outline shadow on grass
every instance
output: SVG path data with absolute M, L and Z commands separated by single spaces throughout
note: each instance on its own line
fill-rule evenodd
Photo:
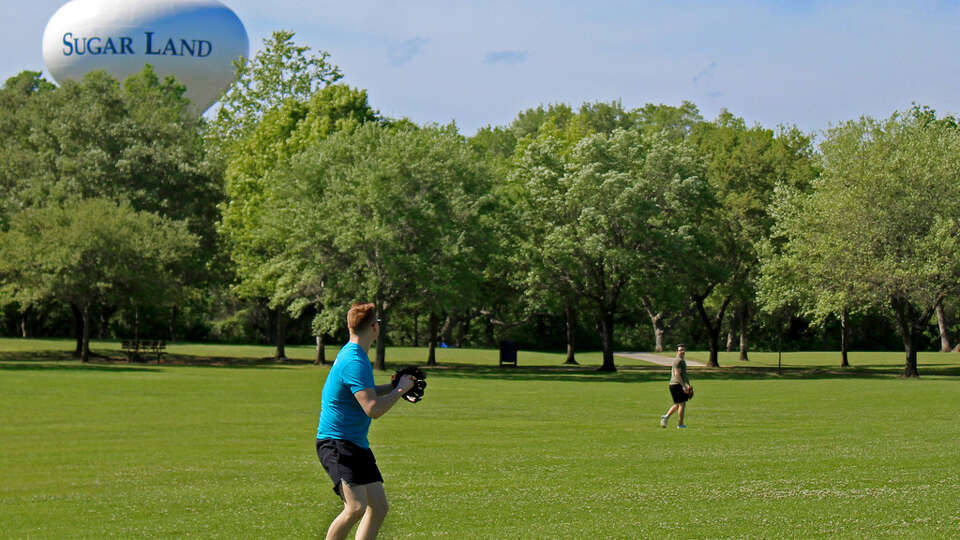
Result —
M 32 351 L 28 352 L 0 352 L 0 371 L 130 371 L 145 372 L 156 371 L 156 368 L 124 362 L 113 362 L 99 355 L 92 358 L 91 362 L 83 363 L 73 356 L 72 352 L 62 351 Z
M 82 363 L 68 351 L 0 352 L 0 371 L 24 371 L 74 370 L 161 372 L 166 367 L 186 366 L 193 367 L 226 368 L 277 369 L 313 364 L 312 360 L 298 359 L 215 357 L 171 354 L 164 354 L 159 364 L 153 357 L 146 357 L 139 361 L 131 361 L 117 351 L 96 351 L 90 362 Z M 575 365 L 500 367 L 495 365 L 442 363 L 432 366 L 417 364 L 431 375 L 438 377 L 530 381 L 665 382 L 669 379 L 669 368 L 656 365 L 638 365 L 620 366 L 616 372 L 602 372 L 594 365 Z M 691 369 L 691 379 L 696 380 L 803 380 L 900 378 L 904 367 L 886 364 L 874 364 L 846 368 L 812 367 L 790 367 L 744 366 L 713 368 L 699 367 Z M 919 369 L 921 376 L 937 376 L 960 377 L 960 366 L 953 364 L 920 364 Z M 396 369 L 402 363 L 388 362 L 388 372 Z
M 39 371 L 58 370 L 81 371 L 121 371 L 160 372 L 165 367 L 177 366 L 276 369 L 285 366 L 307 365 L 312 361 L 293 359 L 259 358 L 205 357 L 188 355 L 164 354 L 159 363 L 153 355 L 131 360 L 116 351 L 92 351 L 90 362 L 82 363 L 69 351 L 0 352 L 0 371 L 6 370 L 15 371 L 34 370 Z
M 601 372 L 594 366 L 563 366 L 505 367 L 461 364 L 447 365 L 440 364 L 435 366 L 421 366 L 430 374 L 440 377 L 469 378 L 526 381 L 569 381 L 574 380 L 596 382 L 668 382 L 670 371 L 662 366 L 620 366 L 617 372 Z M 694 384 L 698 380 L 818 380 L 841 379 L 897 379 L 903 374 L 903 366 L 877 365 L 845 368 L 797 367 L 779 369 L 775 367 L 697 368 L 690 371 Z M 960 376 L 960 366 L 946 364 L 936 364 L 919 366 L 921 378 L 925 376 Z

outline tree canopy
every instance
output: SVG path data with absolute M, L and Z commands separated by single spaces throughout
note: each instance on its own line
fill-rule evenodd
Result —
M 532 290 L 551 288 L 561 295 L 572 294 L 588 299 L 597 317 L 602 334 L 605 370 L 614 370 L 613 347 L 614 323 L 625 302 L 635 301 L 630 292 L 659 289 L 655 284 L 661 272 L 682 254 L 692 238 L 692 225 L 709 198 L 709 191 L 691 147 L 656 136 L 647 142 L 639 131 L 618 129 L 609 134 L 595 134 L 583 138 L 568 153 L 559 138 L 548 134 L 531 143 L 518 158 L 513 179 L 523 189 L 517 203 L 524 222 L 532 225 L 526 238 L 520 244 L 519 256 L 527 261 L 525 282 Z
M 952 122 L 935 122 L 915 109 L 912 113 L 896 113 L 882 122 L 867 117 L 844 123 L 830 130 L 821 146 L 824 173 L 813 182 L 813 190 L 806 194 L 781 188 L 777 207 L 775 237 L 781 245 L 772 247 L 765 261 L 764 290 L 766 304 L 775 305 L 777 295 L 793 300 L 818 317 L 840 310 L 873 307 L 889 314 L 902 336 L 906 355 L 904 376 L 918 376 L 916 353 L 920 337 L 935 308 L 949 294 L 956 294 L 960 285 L 960 133 Z
M 383 369 L 386 344 L 429 342 L 428 363 L 439 341 L 488 346 L 516 336 L 531 346 L 568 347 L 568 362 L 574 363 L 575 337 L 603 350 L 603 370 L 616 370 L 613 354 L 619 343 L 662 349 L 665 333 L 710 349 L 709 365 L 717 366 L 721 333 L 726 331 L 728 351 L 739 335 L 741 360 L 747 360 L 748 334 L 771 344 L 773 322 L 783 316 L 826 337 L 839 317 L 844 351 L 851 321 L 871 317 L 900 332 L 906 354 L 905 376 L 917 375 L 916 352 L 930 343 L 933 312 L 946 349 L 960 289 L 959 131 L 956 119 L 919 105 L 881 121 L 861 117 L 824 131 L 821 143 L 793 127 L 753 125 L 725 110 L 708 120 L 691 101 L 626 108 L 622 102 L 552 103 L 522 110 L 506 125 L 484 127 L 468 139 L 455 128 L 384 118 L 370 103 L 366 91 L 337 83 L 344 76 L 326 52 L 295 44 L 293 32 L 274 32 L 254 58 L 237 63 L 237 79 L 210 120 L 190 115 L 182 86 L 172 78 L 159 79 L 150 67 L 122 82 L 99 71 L 56 87 L 31 70 L 8 79 L 0 91 L 0 255 L 0 330 L 15 312 L 23 329 L 31 316 L 69 307 L 88 335 L 92 312 L 107 335 L 110 323 L 145 305 L 163 306 L 172 337 L 179 307 L 201 336 L 244 340 L 272 333 L 281 358 L 289 321 L 300 337 L 342 333 L 343 310 L 354 300 L 375 301 L 383 324 L 375 362 Z
M 4 279 L 8 294 L 26 306 L 50 298 L 78 308 L 83 318 L 83 362 L 89 359 L 90 311 L 98 304 L 128 305 L 147 304 L 171 304 L 177 300 L 183 269 L 197 245 L 197 238 L 188 231 L 185 222 L 171 220 L 149 212 L 135 210 L 127 203 L 120 204 L 101 198 L 91 198 L 59 205 L 32 208 L 14 215 L 9 231 L 0 233 L 0 274 Z
M 301 277 L 314 282 L 297 284 L 302 290 L 313 290 L 324 307 L 321 328 L 330 332 L 343 323 L 344 305 L 367 297 L 375 302 L 384 327 L 388 327 L 388 315 L 397 304 L 417 302 L 416 298 L 430 298 L 436 310 L 454 299 L 465 299 L 483 270 L 482 249 L 485 237 L 479 217 L 487 200 L 490 178 L 462 137 L 449 128 L 400 129 L 369 122 L 352 131 L 342 131 L 318 142 L 291 160 L 291 168 L 277 175 L 276 197 L 266 206 L 277 220 L 275 229 L 286 235 L 285 247 L 273 260 Z M 384 366 L 384 342 L 378 341 L 377 365 Z

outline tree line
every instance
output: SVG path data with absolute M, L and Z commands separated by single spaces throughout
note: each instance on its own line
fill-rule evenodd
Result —
M 0 333 L 75 336 L 78 356 L 88 360 L 90 336 L 272 342 L 282 358 L 287 340 L 317 340 L 318 362 L 325 362 L 323 343 L 341 339 L 344 306 L 364 298 L 375 302 L 385 337 L 378 344 L 374 363 L 384 370 L 386 344 L 427 346 L 427 363 L 436 362 L 436 346 L 491 346 L 510 338 L 529 348 L 567 349 L 567 363 L 576 363 L 576 350 L 603 350 L 602 370 L 614 370 L 617 348 L 656 349 L 681 341 L 709 348 L 709 365 L 717 366 L 719 350 L 739 348 L 741 361 L 749 361 L 749 347 L 840 348 L 842 366 L 850 345 L 873 349 L 903 346 L 906 376 L 918 376 L 916 352 L 933 346 L 950 351 L 960 274 L 960 133 L 955 119 L 918 105 L 881 120 L 863 117 L 828 128 L 820 141 L 793 126 L 754 126 L 726 111 L 707 121 L 692 102 L 625 109 L 620 101 L 539 106 L 522 112 L 507 126 L 487 126 L 468 138 L 450 125 L 424 125 L 380 115 L 362 89 L 348 87 L 327 53 L 295 44 L 291 32 L 275 32 L 255 57 L 237 66 L 237 78 L 210 119 L 191 117 L 182 85 L 172 78 L 159 79 L 150 67 L 121 83 L 98 71 L 56 87 L 31 70 L 8 79 L 0 91 Z

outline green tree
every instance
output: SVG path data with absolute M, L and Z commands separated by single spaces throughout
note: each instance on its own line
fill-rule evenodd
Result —
M 452 127 L 412 129 L 366 123 L 355 130 L 338 132 L 308 148 L 291 161 L 293 173 L 277 177 L 276 200 L 267 206 L 285 209 L 275 214 L 287 229 L 287 249 L 274 260 L 291 268 L 324 268 L 310 277 L 310 287 L 324 309 L 320 322 L 324 330 L 331 333 L 342 324 L 343 307 L 350 302 L 365 299 L 375 301 L 385 336 L 392 310 L 405 303 L 439 311 L 468 296 L 482 276 L 483 210 L 489 203 L 489 174 L 465 141 Z M 375 360 L 377 369 L 385 369 L 385 340 L 379 340 Z
M 534 314 L 524 295 L 526 288 L 519 277 L 526 261 L 515 256 L 516 238 L 522 238 L 526 233 L 526 225 L 515 210 L 518 189 L 509 180 L 512 173 L 514 156 L 519 142 L 511 127 L 488 127 L 480 130 L 467 141 L 475 151 L 478 160 L 483 161 L 491 172 L 493 180 L 491 187 L 492 203 L 482 215 L 485 246 L 482 264 L 484 277 L 474 290 L 478 299 L 471 313 L 484 324 L 483 339 L 488 346 L 496 346 L 498 334 L 510 331 L 527 323 Z M 430 313 L 428 324 L 431 341 L 435 341 L 437 335 L 442 333 L 441 319 L 450 317 L 442 313 Z M 567 363 L 575 363 L 572 348 L 568 355 Z
M 665 138 L 672 143 L 681 143 L 702 119 L 693 103 L 685 102 L 679 107 L 651 104 L 627 112 L 619 101 L 606 102 L 584 103 L 576 112 L 568 106 L 559 104 L 528 110 L 520 114 L 511 126 L 514 133 L 521 137 L 516 145 L 515 155 L 521 156 L 533 141 L 553 136 L 558 145 L 552 152 L 557 157 L 542 163 L 552 174 L 560 175 L 565 164 L 565 158 L 576 144 L 584 138 L 597 133 L 609 134 L 618 129 L 640 129 L 647 139 Z M 518 273 L 518 287 L 526 292 L 528 310 L 545 309 L 551 312 L 565 312 L 567 320 L 568 352 L 567 363 L 574 363 L 573 330 L 577 327 L 578 294 L 566 288 L 558 281 L 531 281 L 527 267 L 530 261 L 523 255 L 517 255 L 511 263 Z M 646 291 L 628 303 L 642 305 L 654 326 L 655 339 L 661 342 L 666 319 L 673 319 L 684 311 L 686 289 L 680 285 L 688 282 L 677 276 L 677 266 L 670 269 L 673 278 L 656 283 L 648 282 Z M 519 237 L 518 244 L 525 236 L 541 237 L 537 230 L 541 225 L 521 221 L 511 234 Z M 478 133 L 490 148 L 495 133 Z M 683 270 L 698 262 L 700 258 L 692 258 L 682 266 Z M 517 199 L 508 189 L 505 194 L 508 200 Z M 667 310 L 673 311 L 675 315 L 671 317 Z
M 517 140 L 527 137 L 536 137 L 543 125 L 549 121 L 557 128 L 563 129 L 566 125 L 575 115 L 572 108 L 566 104 L 561 103 L 549 105 L 545 107 L 541 105 L 536 108 L 531 108 L 519 113 L 510 126 Z
M 21 209 L 22 205 L 13 194 L 16 193 L 21 183 L 20 177 L 23 171 L 28 170 L 33 158 L 29 141 L 30 125 L 22 110 L 33 97 L 41 93 L 50 91 L 57 88 L 44 79 L 40 72 L 24 71 L 15 76 L 8 78 L 0 89 L 0 145 L 3 149 L 3 158 L 0 162 L 0 232 L 7 228 L 11 216 Z M 5 306 L 12 306 L 20 315 L 20 332 L 25 338 L 27 330 L 26 320 L 31 306 L 21 306 L 0 294 L 0 310 Z
M 614 325 L 626 302 L 634 300 L 638 292 L 647 288 L 651 279 L 662 279 L 659 271 L 666 262 L 675 259 L 691 241 L 689 224 L 698 220 L 695 209 L 701 209 L 709 198 L 709 187 L 699 175 L 699 163 L 691 147 L 658 136 L 646 142 L 638 130 L 617 130 L 610 134 L 589 135 L 578 142 L 568 154 L 564 152 L 565 145 L 555 136 L 544 136 L 526 146 L 517 162 L 514 179 L 523 189 L 518 206 L 524 223 L 531 224 L 530 234 L 519 248 L 522 257 L 529 261 L 527 283 L 559 283 L 570 292 L 587 300 L 597 315 L 603 346 L 603 370 L 616 370 L 613 355 Z
M 283 179 L 273 173 L 284 168 L 291 157 L 335 133 L 353 131 L 364 123 L 378 121 L 378 114 L 368 104 L 366 92 L 341 85 L 330 85 L 319 90 L 306 101 L 288 100 L 266 114 L 250 135 L 237 143 L 238 152 L 228 165 L 226 172 L 226 202 L 222 205 L 220 231 L 224 239 L 238 279 L 237 290 L 241 296 L 252 299 L 269 298 L 278 323 L 275 330 L 276 356 L 285 357 L 285 322 L 292 297 L 276 294 L 279 276 L 270 261 L 282 252 L 289 237 L 285 227 L 269 227 L 283 208 L 271 203 L 275 200 L 274 183 Z
M 754 312 L 755 282 L 759 262 L 758 249 L 770 234 L 772 219 L 767 211 L 777 182 L 799 187 L 807 184 L 816 173 L 812 144 L 809 139 L 795 128 L 781 128 L 778 132 L 758 126 L 748 128 L 743 120 L 724 110 L 714 122 L 695 124 L 690 137 L 707 161 L 707 177 L 716 192 L 720 208 L 714 228 L 713 252 L 700 255 L 708 261 L 699 289 L 693 293 L 692 298 L 709 337 L 710 353 L 708 365 L 718 366 L 719 340 L 728 307 L 733 307 L 740 337 L 740 359 L 748 360 L 747 332 L 750 314 Z
M 468 139 L 468 143 L 477 153 L 479 158 L 487 161 L 496 178 L 501 181 L 508 176 L 512 160 L 518 141 L 513 131 L 508 128 L 487 126 L 478 130 L 476 134 Z
M 883 309 L 895 323 L 903 339 L 905 354 L 904 377 L 918 377 L 917 352 L 924 329 L 929 323 L 937 305 L 960 288 L 960 133 L 950 119 L 934 121 L 919 108 L 909 113 L 896 113 L 883 122 L 867 118 L 847 122 L 830 130 L 821 146 L 824 170 L 807 196 L 786 191 L 778 215 L 777 231 L 782 245 L 771 257 L 767 268 L 784 275 L 771 277 L 775 288 L 790 290 L 806 287 L 809 291 L 803 296 L 810 311 L 821 313 L 857 306 Z
M 13 195 L 21 188 L 21 177 L 32 165 L 34 158 L 30 137 L 31 125 L 29 118 L 23 111 L 30 101 L 40 94 L 53 91 L 56 87 L 44 79 L 39 72 L 25 71 L 8 79 L 0 89 L 0 143 L 4 150 L 3 158 L 0 162 L 0 231 L 4 227 L 11 214 L 17 211 L 21 206 Z
M 2 168 L 3 182 L 12 188 L 5 194 L 21 208 L 76 198 L 104 197 L 129 201 L 138 209 L 162 213 L 176 219 L 189 219 L 198 233 L 204 225 L 209 228 L 219 195 L 219 188 L 208 174 L 197 120 L 186 111 L 188 103 L 183 97 L 184 88 L 171 78 L 160 80 L 148 65 L 142 72 L 131 77 L 122 85 L 101 71 L 90 72 L 79 82 L 68 81 L 56 89 L 36 92 L 18 109 L 16 126 L 21 130 L 11 137 L 19 142 L 20 166 Z
M 665 132 L 665 136 L 669 139 L 675 141 L 684 139 L 692 133 L 695 127 L 702 123 L 703 119 L 696 105 L 688 101 L 683 101 L 679 107 L 662 104 L 648 104 L 632 111 L 631 114 L 635 122 L 648 136 L 658 133 Z
M 521 112 L 511 125 L 511 129 L 489 134 L 479 132 L 477 138 L 490 145 L 491 140 L 502 140 L 510 133 L 519 138 L 514 144 L 514 155 L 506 170 L 506 177 L 516 174 L 515 166 L 530 144 L 552 138 L 556 144 L 550 149 L 556 159 L 545 160 L 542 165 L 552 169 L 544 174 L 561 174 L 565 161 L 577 143 L 587 136 L 631 127 L 633 119 L 619 101 L 582 104 L 577 113 L 567 104 L 552 104 L 546 108 L 542 106 Z M 530 271 L 530 261 L 525 252 L 512 250 L 513 254 L 499 261 L 501 283 L 511 283 L 513 287 L 500 287 L 499 293 L 512 295 L 523 300 L 515 316 L 522 322 L 544 314 L 563 313 L 566 320 L 567 364 L 576 364 L 574 336 L 579 323 L 581 302 L 576 292 L 560 281 L 550 282 L 539 281 Z M 550 224 L 527 222 L 521 217 L 524 213 L 520 183 L 498 187 L 499 197 L 507 202 L 506 212 L 502 212 L 495 230 L 501 232 L 500 237 L 512 245 L 521 245 L 531 237 L 542 238 Z M 501 311 L 510 311 L 509 302 L 499 302 Z M 504 171 L 501 165 L 494 170 Z M 519 204 L 518 211 L 510 211 Z M 494 161 L 499 166 L 503 161 Z M 498 320 L 502 326 L 508 324 Z
M 587 126 L 590 131 L 598 133 L 611 133 L 617 129 L 630 129 L 636 126 L 636 118 L 633 113 L 624 109 L 621 100 L 617 100 L 609 102 L 598 102 L 582 104 L 577 114 L 578 118 Z
M 120 84 L 103 72 L 93 72 L 76 82 L 68 81 L 54 88 L 34 74 L 24 72 L 2 91 L 4 123 L 0 133 L 1 143 L 11 151 L 0 167 L 0 217 L 0 224 L 21 209 L 65 203 L 87 198 L 106 198 L 187 223 L 189 230 L 200 237 L 202 249 L 191 252 L 195 257 L 188 282 L 199 285 L 208 279 L 207 264 L 216 250 L 214 224 L 217 204 L 222 197 L 222 189 L 207 161 L 199 128 L 199 120 L 189 113 L 184 87 L 169 77 L 161 80 L 149 66 Z
M 507 277 L 517 291 L 521 291 L 521 307 L 517 316 L 523 323 L 545 313 L 563 313 L 565 320 L 565 333 L 567 352 L 565 364 L 576 364 L 574 335 L 580 319 L 580 308 L 584 304 L 576 290 L 563 280 L 546 278 L 543 274 L 544 269 L 530 253 L 554 228 L 556 220 L 538 220 L 531 215 L 537 211 L 531 198 L 529 178 L 530 167 L 538 168 L 539 189 L 551 189 L 562 175 L 570 154 L 581 139 L 593 132 L 579 116 L 573 116 L 568 106 L 551 106 L 541 118 L 542 109 L 528 111 L 517 119 L 538 118 L 537 132 L 520 140 L 516 148 L 508 185 L 500 190 L 508 201 L 512 212 L 502 217 L 498 228 L 514 247 L 506 258 Z
M 21 303 L 29 305 L 45 299 L 54 299 L 77 307 L 82 317 L 82 361 L 89 361 L 90 315 L 95 306 L 126 304 L 169 304 L 176 301 L 183 270 L 197 246 L 197 237 L 188 231 L 185 223 L 171 220 L 148 212 L 138 212 L 128 204 L 92 197 L 61 206 L 35 207 L 16 214 L 8 231 L 0 234 L 0 275 L 8 292 Z
M 786 185 L 778 185 L 769 211 L 775 222 L 769 238 L 760 246 L 760 265 L 757 292 L 758 304 L 768 313 L 797 309 L 815 325 L 822 326 L 832 314 L 838 316 L 841 323 L 841 367 L 849 367 L 848 350 L 849 316 L 869 306 L 857 302 L 855 277 L 846 273 L 843 267 L 836 266 L 821 258 L 817 250 L 823 248 L 812 242 L 813 238 L 822 238 L 822 215 L 803 210 L 810 194 Z
M 270 37 L 264 39 L 264 47 L 251 59 L 239 59 L 234 61 L 236 80 L 224 93 L 220 99 L 215 119 L 211 124 L 209 133 L 216 148 L 222 152 L 232 153 L 229 148 L 232 143 L 245 139 L 259 124 L 266 113 L 278 107 L 286 100 L 305 102 L 320 89 L 341 79 L 343 75 L 338 67 L 328 62 L 329 53 L 325 51 L 309 54 L 310 47 L 295 44 L 293 40 L 295 33 L 291 31 L 274 31 Z
M 667 330 L 689 313 L 691 291 L 695 290 L 707 272 L 696 270 L 710 261 L 701 256 L 712 248 L 704 244 L 705 234 L 702 225 L 714 216 L 705 208 L 698 212 L 704 218 L 699 221 L 701 228 L 692 232 L 697 241 L 689 247 L 700 246 L 682 256 L 682 262 L 672 264 L 662 269 L 663 275 L 669 275 L 670 279 L 654 280 L 640 295 L 639 301 L 643 311 L 641 315 L 649 319 L 653 332 L 655 352 L 661 352 L 664 348 L 664 340 Z M 634 124 L 649 138 L 661 136 L 672 142 L 685 141 L 703 120 L 696 105 L 684 100 L 679 107 L 662 104 L 647 104 L 630 112 Z
M 277 250 L 276 244 L 258 230 L 263 219 L 259 206 L 268 195 L 264 180 L 274 167 L 279 167 L 292 155 L 335 130 L 344 128 L 343 124 L 355 111 L 360 116 L 375 114 L 367 106 L 366 93 L 340 87 L 327 91 L 331 85 L 342 78 L 339 68 L 328 61 L 330 54 L 323 50 L 311 55 L 309 47 L 295 44 L 293 31 L 275 31 L 264 43 L 264 48 L 251 59 L 235 61 L 237 81 L 222 95 L 215 119 L 208 125 L 207 142 L 215 162 L 223 171 L 228 199 L 221 209 L 222 217 L 220 229 L 236 274 L 237 290 L 247 301 L 260 302 L 271 295 L 277 283 L 259 270 Z M 287 315 L 284 305 L 274 305 L 276 357 L 284 357 Z M 339 101 L 360 99 L 361 103 Z

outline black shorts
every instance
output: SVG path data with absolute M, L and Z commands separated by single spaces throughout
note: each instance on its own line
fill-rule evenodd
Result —
M 333 491 L 342 498 L 340 487 L 342 481 L 349 485 L 363 485 L 378 482 L 384 482 L 372 451 L 368 448 L 363 448 L 349 441 L 338 439 L 316 439 L 316 451 L 321 463 L 333 482 Z
M 686 393 L 682 384 L 670 384 L 669 389 L 674 403 L 679 404 L 688 401 L 688 394 Z

